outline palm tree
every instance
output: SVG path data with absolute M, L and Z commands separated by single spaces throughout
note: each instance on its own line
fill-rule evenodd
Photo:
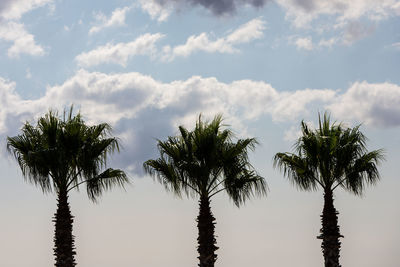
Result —
M 87 126 L 79 113 L 74 117 L 72 107 L 68 114 L 64 113 L 63 118 L 59 118 L 56 112 L 50 111 L 44 116 L 39 118 L 36 127 L 27 122 L 22 126 L 22 134 L 7 138 L 7 150 L 14 155 L 22 171 L 24 178 L 29 182 L 41 188 L 44 193 L 53 192 L 57 195 L 57 210 L 53 221 L 55 225 L 54 245 L 55 267 L 72 267 L 76 265 L 75 258 L 74 237 L 72 233 L 72 225 L 73 221 L 68 200 L 68 193 L 74 189 L 78 190 L 82 183 L 86 185 L 87 194 L 92 201 L 96 201 L 104 191 L 116 185 L 122 186 L 128 182 L 127 176 L 122 170 L 109 168 L 101 172 L 106 165 L 107 155 L 119 149 L 118 139 L 110 136 L 110 126 L 105 123 L 92 126 Z
M 361 195 L 366 185 L 374 185 L 380 178 L 377 166 L 384 158 L 382 149 L 368 152 L 366 146 L 366 138 L 359 130 L 360 125 L 353 128 L 348 128 L 339 123 L 335 123 L 331 124 L 329 115 L 326 112 L 322 121 L 319 115 L 319 129 L 311 129 L 303 120 L 301 124 L 302 135 L 294 145 L 296 153 L 277 153 L 274 158 L 274 166 L 279 168 L 289 180 L 301 190 L 309 191 L 322 188 L 324 192 L 324 206 L 322 214 L 322 227 L 318 238 L 322 240 L 322 249 L 325 263 L 325 267 L 340 267 L 339 262 L 340 244 L 339 238 L 343 237 L 340 233 L 338 223 L 338 213 L 333 204 L 333 194 L 334 190 L 340 187 L 357 195 Z
M 189 131 L 183 127 L 179 127 L 180 136 L 169 137 L 165 142 L 158 140 L 158 148 L 160 152 L 160 158 L 153 160 L 149 160 L 144 163 L 144 168 L 146 172 L 156 177 L 160 183 L 164 185 L 166 189 L 173 192 L 180 197 L 182 193 L 190 197 L 199 198 L 199 214 L 197 218 L 199 267 L 213 267 L 218 255 L 214 253 L 218 249 L 214 233 L 215 225 L 215 219 L 211 211 L 210 204 L 211 198 L 224 190 L 238 207 L 253 195 L 265 195 L 267 188 L 264 178 L 258 175 L 249 162 L 248 155 L 248 150 L 254 150 L 257 143 L 254 138 L 244 139 L 239 139 L 236 143 L 232 141 L 232 133 L 229 129 L 221 130 L 222 116 L 218 115 L 209 123 L 202 121 L 200 116 L 193 131 Z

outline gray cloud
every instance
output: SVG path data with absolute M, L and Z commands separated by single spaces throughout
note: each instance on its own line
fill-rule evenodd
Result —
M 369 26 L 357 21 L 351 21 L 353 22 L 349 22 L 345 30 L 343 37 L 343 43 L 348 45 L 353 43 L 370 35 L 375 31 L 375 26 Z
M 2 13 L 9 8 L 14 0 L 4 0 L 0 1 L 0 14 Z
M 2 18 L 8 20 L 16 20 L 20 19 L 22 15 L 32 10 L 33 9 L 53 3 L 53 0 L 1 0 L 0 3 L 0 18 Z
M 294 0 L 293 3 L 293 4 L 302 9 L 306 11 L 310 12 L 315 9 L 315 5 L 314 0 Z
M 172 5 L 178 8 L 189 5 L 190 6 L 201 6 L 211 11 L 215 15 L 219 16 L 224 15 L 231 14 L 235 13 L 239 6 L 248 5 L 258 8 L 264 6 L 268 2 L 272 0 L 154 0 L 161 5 Z

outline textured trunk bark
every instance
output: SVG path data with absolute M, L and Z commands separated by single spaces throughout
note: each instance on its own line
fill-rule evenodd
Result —
M 334 207 L 333 200 L 333 192 L 330 190 L 326 190 L 324 193 L 324 206 L 323 211 L 321 216 L 322 226 L 320 233 L 319 239 L 322 239 L 322 243 L 321 247 L 323 252 L 325 267 L 340 267 L 339 261 L 341 244 L 339 240 L 340 237 L 344 237 L 340 234 L 340 230 L 338 224 L 338 213 Z
M 218 248 L 216 245 L 216 240 L 214 235 L 215 225 L 215 219 L 211 213 L 210 204 L 210 200 L 206 197 L 202 197 L 199 202 L 200 208 L 199 214 L 197 220 L 198 234 L 198 243 L 199 263 L 198 267 L 214 267 L 214 264 L 217 259 L 215 252 Z
M 72 235 L 72 231 L 73 217 L 71 213 L 68 201 L 68 196 L 66 192 L 60 192 L 58 195 L 58 199 L 57 210 L 53 221 L 55 224 L 54 249 L 54 254 L 56 263 L 55 264 L 56 267 L 73 267 L 76 265 L 74 257 L 75 253 L 76 255 L 74 244 L 74 236 Z

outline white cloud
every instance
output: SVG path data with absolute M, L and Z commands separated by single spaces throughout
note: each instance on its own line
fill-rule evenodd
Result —
M 176 131 L 176 125 L 183 124 L 191 127 L 200 112 L 209 119 L 217 113 L 223 113 L 228 123 L 241 133 L 246 132 L 245 121 L 253 120 L 263 115 L 271 115 L 274 120 L 283 120 L 294 119 L 306 113 L 309 104 L 319 100 L 324 100 L 326 93 L 335 95 L 335 92 L 327 92 L 319 90 L 311 90 L 280 93 L 270 85 L 266 83 L 247 80 L 236 81 L 229 84 L 220 82 L 215 78 L 204 78 L 195 76 L 185 80 L 180 80 L 164 83 L 155 80 L 151 77 L 138 73 L 107 74 L 80 70 L 72 77 L 60 85 L 48 87 L 44 96 L 35 100 L 22 100 L 15 90 L 15 84 L 0 78 L 0 103 L 2 107 L 0 114 L 0 136 L 17 134 L 22 122 L 28 119 L 30 120 L 44 114 L 50 108 L 61 110 L 73 103 L 76 108 L 80 108 L 84 116 L 89 123 L 109 122 L 113 125 L 116 135 L 123 137 L 124 153 L 126 157 L 118 158 L 119 164 L 125 167 L 133 164 L 133 168 L 140 170 L 141 163 L 150 156 L 154 147 L 154 138 L 162 138 Z
M 44 54 L 44 49 L 40 45 L 36 44 L 35 40 L 33 35 L 27 32 L 23 24 L 11 21 L 7 22 L 0 23 L 0 40 L 4 40 L 13 43 L 11 47 L 8 50 L 8 57 L 17 57 L 21 54 L 27 54 L 37 56 Z
M 299 116 L 308 115 L 310 110 L 306 107 L 311 103 L 315 102 L 320 104 L 325 103 L 329 103 L 336 97 L 337 93 L 335 90 L 329 89 L 310 89 L 306 88 L 308 89 L 299 90 L 292 92 L 281 92 L 278 101 L 275 101 L 274 105 L 268 110 L 271 115 L 273 120 L 278 121 L 293 120 L 299 117 Z
M 165 36 L 159 33 L 153 34 L 148 33 L 138 37 L 138 38 L 131 42 L 125 43 L 121 43 L 113 44 L 109 43 L 103 46 L 98 47 L 93 50 L 79 54 L 75 59 L 81 67 L 82 66 L 89 67 L 105 63 L 110 64 L 108 63 L 118 64 L 125 67 L 129 59 L 130 58 L 136 55 L 144 55 L 155 56 L 157 50 L 155 46 L 155 43 Z
M 295 40 L 295 44 L 298 49 L 309 50 L 307 51 L 313 50 L 313 46 L 312 39 L 311 37 L 304 37 L 302 38 L 300 37 Z
M 261 39 L 259 38 L 263 37 L 263 32 L 266 28 L 265 24 L 267 23 L 264 20 L 260 18 L 256 18 L 242 25 L 226 37 L 226 41 L 229 43 L 234 44 L 247 43 L 256 39 Z
M 124 26 L 125 24 L 126 14 L 130 9 L 130 7 L 125 7 L 123 8 L 118 8 L 114 10 L 110 16 L 111 17 L 106 17 L 103 13 L 99 13 L 95 15 L 96 21 L 96 25 L 90 28 L 89 33 L 89 34 L 93 34 L 98 32 L 106 28 L 120 26 Z
M 368 125 L 377 126 L 400 126 L 400 86 L 395 84 L 389 83 L 372 84 L 365 82 L 356 82 L 343 94 L 327 107 L 331 109 L 334 115 L 347 120 L 351 119 L 360 122 L 364 122 Z
M 52 4 L 54 0 L 2 0 L 0 3 L 0 39 L 14 44 L 9 48 L 7 53 L 9 57 L 19 57 L 20 54 L 27 54 L 36 56 L 45 54 L 42 46 L 35 43 L 34 36 L 26 31 L 24 24 L 20 23 L 19 21 L 24 14 L 36 8 Z
M 88 52 L 81 53 L 75 58 L 79 65 L 87 67 L 93 66 L 105 63 L 111 63 L 118 64 L 125 67 L 130 57 L 137 55 L 148 55 L 154 59 L 157 55 L 162 61 L 170 61 L 178 57 L 186 57 L 198 51 L 204 51 L 210 53 L 234 53 L 240 51 L 234 46 L 236 45 L 249 42 L 262 37 L 266 22 L 259 18 L 250 21 L 244 24 L 226 36 L 215 40 L 210 40 L 209 34 L 205 33 L 196 36 L 194 35 L 189 37 L 185 44 L 172 47 L 168 45 L 164 46 L 160 52 L 155 45 L 164 35 L 160 33 L 152 34 L 148 33 L 140 36 L 134 41 L 127 43 L 121 43 L 115 44 L 109 43 L 103 46 L 98 47 Z
M 156 20 L 159 22 L 163 22 L 166 21 L 172 12 L 172 5 L 168 5 L 168 4 L 163 5 L 154 0 L 140 0 L 139 3 L 142 10 L 150 15 L 151 19 Z
M 171 51 L 171 54 L 164 55 L 167 60 L 173 60 L 174 58 L 179 56 L 182 57 L 187 57 L 193 53 L 197 51 L 202 51 L 212 53 L 218 52 L 221 53 L 232 53 L 236 51 L 232 46 L 232 45 L 227 42 L 222 38 L 212 41 L 209 39 L 209 35 L 206 33 L 202 33 L 196 36 L 194 35 L 188 38 L 185 44 L 177 46 L 171 49 L 167 49 L 168 46 L 164 47 L 165 51 Z
M 15 131 L 21 127 L 21 122 L 26 120 L 27 118 L 40 111 L 36 102 L 37 101 L 24 100 L 17 94 L 15 90 L 16 86 L 15 82 L 12 82 L 0 77 L 0 103 L 1 107 L 0 114 L 0 134 L 6 134 L 10 131 Z
M 172 48 L 169 46 L 165 46 L 163 50 L 164 54 L 162 59 L 168 61 L 172 60 L 176 57 L 186 57 L 198 51 L 202 51 L 210 53 L 234 53 L 239 51 L 234 45 L 250 42 L 254 40 L 259 39 L 263 36 L 263 32 L 265 29 L 265 21 L 260 18 L 256 18 L 242 25 L 234 31 L 225 37 L 219 38 L 215 40 L 210 40 L 209 34 L 205 33 L 202 33 L 198 35 L 193 35 L 188 38 L 185 44 L 176 46 Z
M 34 100 L 23 100 L 15 91 L 16 84 L 0 78 L 0 103 L 3 107 L 0 111 L 0 136 L 17 134 L 22 122 L 42 115 L 50 108 L 62 109 L 72 104 L 81 111 L 88 123 L 108 122 L 113 126 L 116 135 L 122 138 L 124 149 L 124 157 L 117 157 L 117 163 L 122 167 L 129 167 L 140 171 L 142 162 L 151 157 L 155 149 L 154 138 L 163 138 L 176 132 L 176 126 L 182 124 L 191 127 L 200 112 L 207 118 L 211 118 L 217 113 L 223 113 L 227 123 L 240 133 L 246 133 L 246 123 L 250 120 L 255 120 L 268 114 L 274 121 L 295 122 L 315 113 L 325 105 L 330 109 L 335 117 L 340 121 L 356 120 L 374 126 L 400 126 L 400 86 L 387 83 L 381 84 L 355 83 L 342 94 L 330 89 L 307 89 L 290 92 L 280 92 L 267 83 L 248 80 L 241 80 L 230 83 L 223 83 L 212 77 L 208 78 L 194 76 L 186 80 L 180 80 L 164 83 L 139 73 L 126 73 L 108 74 L 81 70 L 62 84 L 48 87 L 44 96 Z M 284 139 L 293 139 L 298 135 L 295 127 L 284 133 Z
M 330 39 L 321 38 L 319 41 L 314 43 L 311 36 L 300 37 L 296 35 L 289 36 L 288 40 L 289 44 L 293 44 L 300 50 L 305 50 L 309 51 L 317 49 L 327 48 L 331 48 L 335 45 L 346 45 L 348 46 L 359 40 L 363 39 L 371 34 L 375 31 L 375 26 L 367 26 L 364 24 L 357 22 L 349 22 L 346 26 L 342 33 L 338 36 L 329 38 Z

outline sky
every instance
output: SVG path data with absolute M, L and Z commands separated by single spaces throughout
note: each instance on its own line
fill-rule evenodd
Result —
M 25 182 L 15 161 L 6 149 L 5 137 L 17 135 L 24 121 L 34 122 L 50 109 L 63 110 L 73 104 L 89 124 L 104 122 L 111 124 L 123 147 L 120 153 L 113 156 L 108 166 L 126 170 L 133 183 L 124 190 L 118 189 L 106 193 L 97 204 L 90 202 L 84 191 L 72 193 L 70 199 L 74 222 L 78 266 L 97 266 L 183 267 L 197 265 L 196 238 L 197 199 L 177 198 L 143 173 L 142 162 L 157 156 L 156 140 L 177 134 L 179 124 L 192 128 L 199 113 L 208 120 L 220 112 L 237 137 L 256 137 L 260 144 L 250 158 L 255 169 L 267 180 L 269 190 L 267 198 L 250 200 L 239 210 L 225 194 L 219 194 L 212 201 L 212 210 L 216 219 L 218 267 L 252 266 L 313 267 L 322 266 L 323 260 L 318 236 L 323 202 L 322 192 L 300 192 L 271 165 L 274 153 L 290 151 L 299 133 L 301 120 L 316 126 L 318 114 L 328 111 L 334 120 L 350 126 L 361 125 L 361 129 L 368 138 L 368 149 L 385 148 L 386 161 L 379 166 L 381 180 L 376 186 L 367 188 L 361 198 L 339 189 L 335 194 L 335 205 L 339 212 L 342 241 L 341 265 L 356 267 L 398 267 L 400 235 L 400 182 L 398 172 L 400 142 L 400 0 L 215 0 L 117 0 L 113 1 L 41 0 L 1 0 L 0 5 L 0 167 L 2 174 L 0 181 L 0 252 L 0 266 L 27 267 L 51 266 L 53 262 L 53 217 L 56 207 L 56 198 Z

